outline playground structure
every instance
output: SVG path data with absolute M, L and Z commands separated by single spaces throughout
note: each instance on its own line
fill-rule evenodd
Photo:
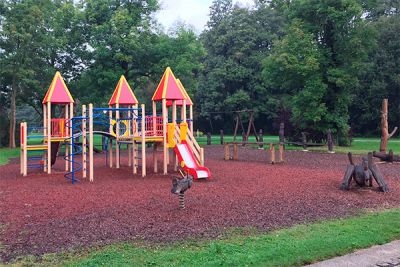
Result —
M 193 103 L 182 84 L 174 75 L 169 67 L 165 71 L 152 98 L 152 112 L 146 115 L 144 103 L 140 105 L 136 97 L 124 76 L 121 77 L 112 95 L 107 107 L 94 108 L 92 104 L 82 106 L 82 116 L 74 116 L 74 101 L 60 73 L 56 73 L 43 101 L 43 126 L 29 126 L 26 122 L 21 123 L 21 174 L 26 176 L 29 168 L 39 168 L 50 174 L 52 166 L 56 161 L 60 146 L 65 145 L 65 177 L 73 183 L 78 180 L 76 176 L 82 170 L 82 178 L 89 176 L 89 181 L 94 181 L 93 153 L 94 149 L 94 135 L 104 136 L 106 141 L 105 147 L 109 168 L 113 167 L 115 157 L 115 167 L 120 169 L 120 152 L 122 144 L 127 145 L 128 151 L 128 165 L 132 167 L 133 174 L 137 174 L 140 166 L 142 178 L 146 176 L 146 144 L 153 144 L 153 160 L 154 172 L 158 173 L 158 149 L 162 148 L 163 174 L 168 174 L 168 166 L 173 158 L 170 154 L 171 150 L 175 152 L 175 171 L 179 165 L 195 179 L 212 177 L 209 169 L 204 166 L 204 151 L 198 144 L 193 135 Z M 59 117 L 53 117 L 52 112 L 58 105 L 61 111 Z M 187 107 L 189 107 L 189 119 L 187 119 Z M 178 120 L 177 113 L 180 108 L 180 119 Z M 161 107 L 157 110 L 157 103 L 161 103 Z M 156 112 L 161 109 L 161 114 Z

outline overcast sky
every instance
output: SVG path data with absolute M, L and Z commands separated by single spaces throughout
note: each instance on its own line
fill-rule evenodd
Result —
M 158 20 L 165 28 L 167 30 L 177 21 L 181 21 L 191 25 L 195 28 L 196 32 L 199 33 L 203 30 L 208 20 L 209 8 L 212 4 L 212 0 L 160 0 L 161 5 L 161 9 L 156 16 Z M 251 5 L 253 2 L 253 0 L 234 0 L 233 3 L 238 2 L 244 5 Z

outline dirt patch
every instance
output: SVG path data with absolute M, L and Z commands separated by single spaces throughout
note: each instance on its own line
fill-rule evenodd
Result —
M 196 182 L 193 187 L 187 194 L 185 211 L 178 210 L 178 198 L 170 193 L 171 183 L 171 175 L 152 174 L 152 165 L 148 166 L 148 176 L 144 178 L 132 175 L 132 170 L 127 166 L 127 156 L 123 155 L 122 165 L 121 169 L 111 169 L 105 166 L 105 155 L 97 154 L 95 162 L 95 179 L 94 184 L 84 180 L 75 185 L 68 183 L 63 176 L 64 161 L 60 157 L 51 176 L 37 171 L 25 177 L 20 176 L 18 163 L 14 161 L 10 164 L 0 167 L 0 224 L 7 226 L 0 234 L 0 241 L 4 247 L 0 255 L 5 262 L 20 255 L 33 254 L 37 255 L 68 249 L 128 240 L 141 240 L 166 242 L 188 238 L 201 238 L 216 237 L 231 227 L 255 227 L 262 230 L 268 230 L 321 219 L 346 216 L 362 208 L 376 208 L 400 206 L 400 196 L 399 165 L 380 165 L 391 191 L 385 194 L 373 190 L 353 189 L 347 192 L 340 191 L 339 187 L 347 162 L 346 155 L 303 152 L 286 152 L 286 164 L 274 165 L 267 164 L 268 153 L 262 150 L 239 148 L 239 161 L 223 161 L 223 150 L 222 146 L 207 146 L 206 151 L 206 166 L 210 168 L 215 179 L 204 182 Z

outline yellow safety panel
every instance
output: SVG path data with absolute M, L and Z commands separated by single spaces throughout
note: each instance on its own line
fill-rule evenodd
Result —
M 180 123 L 180 141 L 185 141 L 186 139 L 188 128 L 188 123 L 184 122 Z
M 168 130 L 167 143 L 169 148 L 171 148 L 175 147 L 174 135 L 175 129 L 175 124 L 173 123 L 168 123 Z

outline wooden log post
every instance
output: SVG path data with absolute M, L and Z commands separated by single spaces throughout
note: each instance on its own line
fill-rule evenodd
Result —
M 145 121 L 146 117 L 145 112 L 145 105 L 143 104 L 142 103 L 141 108 L 142 117 L 141 124 L 142 133 L 141 138 L 141 157 L 142 173 L 142 177 L 145 177 L 146 175 L 146 143 L 145 134 L 146 136 Z
M 233 147 L 233 160 L 238 160 L 238 144 L 234 144 Z
M 327 134 L 328 153 L 335 153 L 333 147 L 334 147 L 333 142 L 332 132 L 329 128 Z
M 94 165 L 93 152 L 94 139 L 93 136 L 93 104 L 89 104 L 89 178 L 90 182 L 93 182 L 94 178 L 94 168 L 93 163 Z
M 230 145 L 228 144 L 224 144 L 224 160 L 230 160 Z
M 224 143 L 224 134 L 223 130 L 220 130 L 220 144 L 223 145 Z
M 381 136 L 380 151 L 382 152 L 386 152 L 387 148 L 387 144 L 389 139 L 396 133 L 397 129 L 397 127 L 395 127 L 393 131 L 389 134 L 388 119 L 388 99 L 383 99 L 382 103 L 381 118 Z
M 207 134 L 207 145 L 211 145 L 211 134 L 209 131 Z
M 269 147 L 270 153 L 271 164 L 275 164 L 275 147 L 273 143 L 270 143 L 270 149 Z
M 373 152 L 373 157 L 379 158 L 381 161 L 392 162 L 400 162 L 400 157 L 399 155 L 395 155 L 391 149 L 388 154 L 383 152 Z
M 383 192 L 388 192 L 389 190 L 389 188 L 385 181 L 381 172 L 378 167 L 374 164 L 372 163 L 370 167 L 369 165 L 369 170 L 370 170 L 375 180 L 379 186 L 379 189 Z M 368 153 L 368 157 L 370 160 L 368 161 L 372 162 L 372 152 Z
M 263 149 L 263 130 L 261 129 L 259 129 L 258 138 L 258 142 L 260 142 L 259 147 L 259 149 Z

